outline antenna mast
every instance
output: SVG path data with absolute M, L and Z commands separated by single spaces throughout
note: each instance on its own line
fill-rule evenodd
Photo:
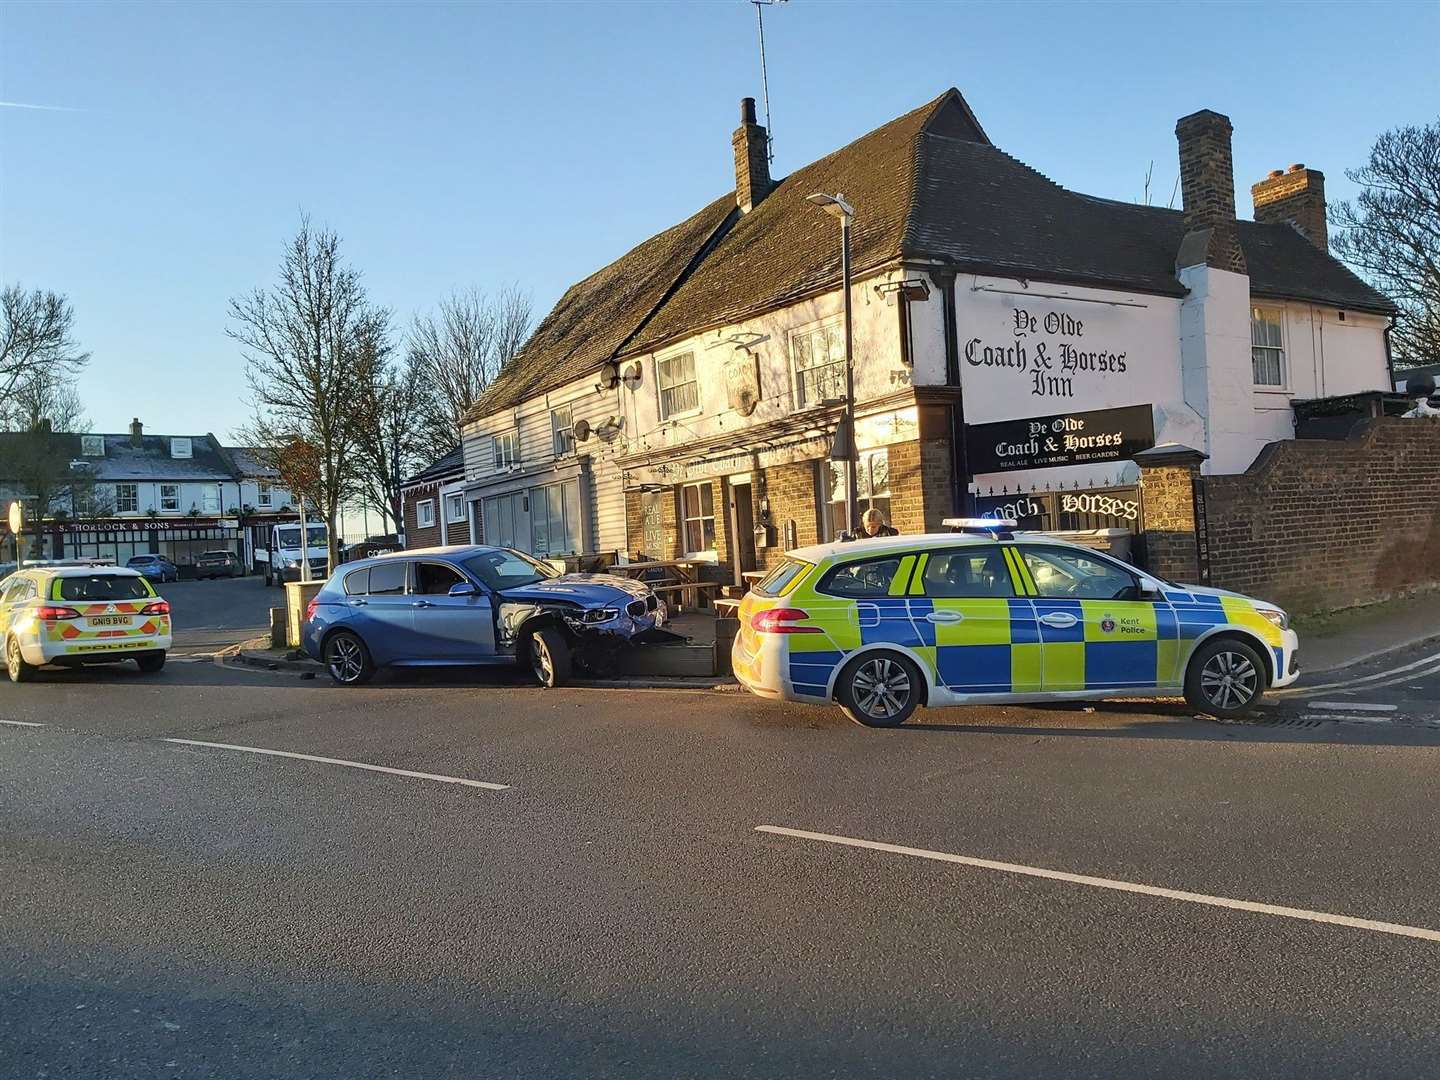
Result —
M 762 93 L 765 112 L 767 139 L 767 162 L 772 165 L 774 161 L 773 148 L 773 131 L 770 112 L 763 20 L 763 6 L 787 2 L 784 0 L 749 0 L 756 8 L 762 82 Z

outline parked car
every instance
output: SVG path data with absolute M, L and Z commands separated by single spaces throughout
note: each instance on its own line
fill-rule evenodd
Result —
M 308 604 L 303 631 L 304 648 L 311 657 L 324 663 L 337 684 L 353 685 L 367 681 L 379 666 L 525 665 L 544 687 L 563 686 L 576 663 L 594 668 L 609 653 L 630 643 L 674 636 L 660 630 L 667 617 L 665 606 L 647 585 L 621 577 L 597 574 L 566 574 L 513 549 L 473 545 L 397 552 L 343 565 Z
M 179 567 L 161 555 L 148 554 L 134 556 L 128 560 L 126 566 L 137 571 L 153 582 L 179 581 Z
M 234 552 L 226 550 L 216 550 L 202 553 L 195 561 L 195 577 L 202 580 L 219 577 L 238 577 L 244 575 L 244 567 L 240 559 Z
M 870 727 L 902 724 L 918 707 L 1182 694 L 1195 710 L 1227 719 L 1244 715 L 1270 687 L 1286 686 L 1298 677 L 1298 640 L 1284 611 L 1268 603 L 1220 589 L 1169 583 L 1103 553 L 1042 534 L 1016 532 L 994 521 L 961 521 L 962 532 L 831 543 L 792 551 L 744 598 L 739 611 L 740 629 L 732 648 L 733 669 L 743 686 L 764 697 L 815 703 L 837 702 L 849 717 Z
M 172 639 L 169 603 L 159 596 L 142 573 L 125 568 L 107 567 L 55 566 L 20 570 L 6 579 L 0 591 L 0 632 L 3 636 L 7 674 L 13 683 L 30 680 L 39 666 L 54 665 L 74 667 L 134 660 L 145 674 L 162 670 Z

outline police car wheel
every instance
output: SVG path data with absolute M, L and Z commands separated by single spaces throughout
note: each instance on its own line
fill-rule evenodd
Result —
M 1195 710 L 1224 719 L 1238 718 L 1248 713 L 1263 694 L 1266 683 L 1266 670 L 1263 661 L 1253 647 L 1234 638 L 1223 638 L 1202 645 L 1193 656 L 1187 669 L 1185 691 L 1187 703 Z
M 138 657 L 136 661 L 140 671 L 146 674 L 152 674 L 160 672 L 164 667 L 166 660 L 166 653 L 162 651 L 155 651 Z
M 7 673 L 10 680 L 15 683 L 30 681 L 34 676 L 37 669 L 24 660 L 19 641 L 12 637 L 8 641 L 6 647 L 6 661 Z
M 374 667 L 363 641 L 356 635 L 347 631 L 339 631 L 326 640 L 323 650 L 326 667 L 336 685 L 348 686 L 359 685 L 369 680 L 374 673 Z
M 920 703 L 924 684 L 919 671 L 909 659 L 897 653 L 875 652 L 856 658 L 841 672 L 836 685 L 836 694 L 842 711 L 855 722 L 872 727 L 889 727 L 901 725 L 911 716 Z

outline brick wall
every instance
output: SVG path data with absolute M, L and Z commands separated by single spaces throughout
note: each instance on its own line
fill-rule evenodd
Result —
M 1193 484 L 1197 469 L 1183 465 L 1143 469 L 1142 527 L 1145 547 L 1145 567 L 1155 574 L 1177 582 L 1199 583 L 1199 571 Z
M 817 502 L 816 461 L 803 461 L 763 469 L 765 494 L 768 498 L 774 543 L 770 547 L 756 550 L 758 569 L 769 569 L 783 558 L 785 547 L 786 523 L 793 520 L 796 526 L 796 547 L 819 543 L 819 516 Z M 761 493 L 756 490 L 757 505 L 756 520 L 760 521 L 757 504 Z
M 406 543 L 408 549 L 436 546 L 440 544 L 440 532 L 439 521 L 442 510 L 438 494 L 438 484 L 404 492 L 402 498 Z M 418 502 L 430 500 L 434 506 L 434 526 L 422 529 L 418 524 L 417 513 Z
M 1440 421 L 1391 418 L 1365 422 L 1349 440 L 1292 440 L 1271 444 L 1245 474 L 1204 477 L 1212 584 L 1273 601 L 1296 613 L 1328 612 L 1440 586 Z M 1145 513 L 1152 568 L 1166 576 L 1178 576 L 1155 564 L 1155 548 L 1149 532 L 1153 514 L 1167 513 L 1178 551 L 1185 528 L 1188 480 L 1155 475 L 1188 470 L 1146 470 Z

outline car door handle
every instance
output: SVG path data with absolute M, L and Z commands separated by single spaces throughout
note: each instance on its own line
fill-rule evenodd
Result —
M 423 600 L 412 602 L 411 606 L 414 608 L 428 608 L 432 606 L 431 602 Z
M 1039 621 L 1049 627 L 1060 629 L 1070 628 L 1076 625 L 1079 621 L 1074 615 L 1063 612 L 1052 612 L 1039 617 Z
M 355 607 L 366 606 L 368 602 L 366 599 L 356 598 L 348 601 L 349 605 Z
M 926 620 L 934 624 L 945 623 L 957 623 L 963 621 L 964 616 L 961 612 L 950 610 L 931 611 L 924 616 Z

